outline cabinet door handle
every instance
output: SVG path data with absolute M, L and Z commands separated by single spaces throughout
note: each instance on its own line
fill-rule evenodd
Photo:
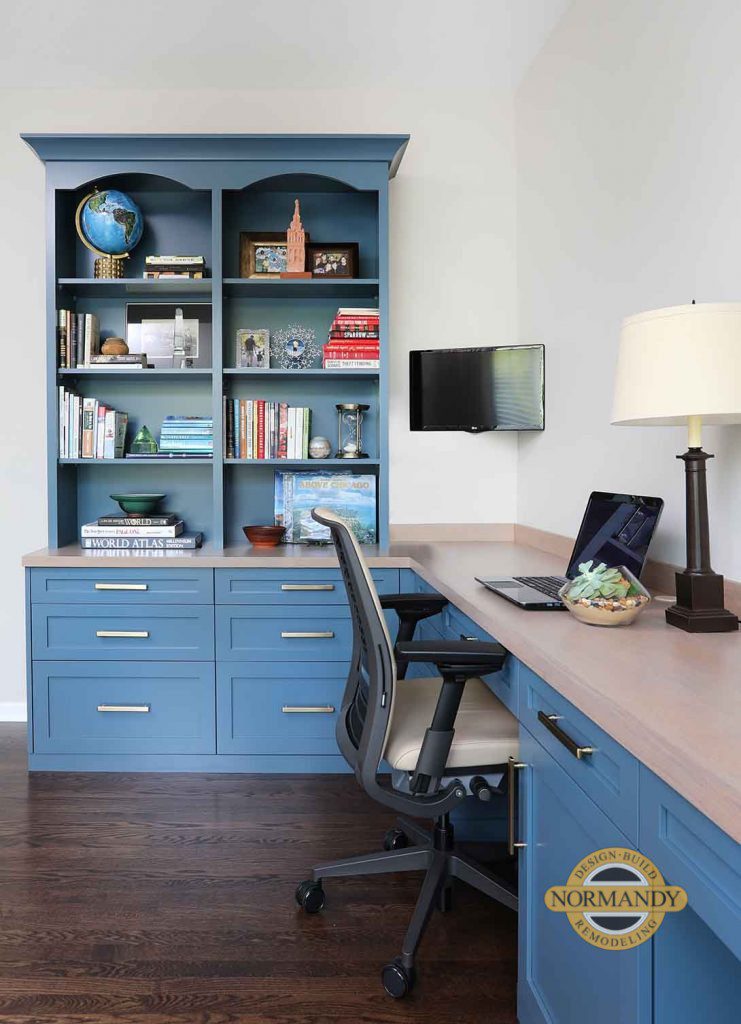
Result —
M 281 591 L 335 591 L 335 584 L 293 584 L 285 583 L 281 585 Z
M 149 638 L 149 631 L 128 630 L 96 630 L 96 637 L 103 638 Z
M 302 713 L 317 714 L 333 714 L 335 711 L 335 707 L 330 705 L 318 706 L 292 706 L 284 705 L 281 709 L 282 713 L 287 714 L 298 714 Z
M 281 638 L 290 639 L 331 639 L 335 637 L 334 631 L 281 631 Z
M 463 641 L 474 642 L 478 642 L 480 638 L 475 636 L 472 636 L 464 634 L 460 634 L 460 640 Z
M 561 716 L 553 714 L 547 714 L 541 710 L 538 713 L 538 719 L 575 758 L 581 759 L 594 753 L 595 748 L 591 746 L 581 746 L 571 737 L 557 724 Z
M 151 705 L 146 704 L 140 705 L 121 705 L 101 704 L 97 706 L 97 711 L 103 713 L 149 713 L 151 709 Z
M 528 844 L 516 841 L 515 836 L 516 806 L 516 793 L 515 774 L 516 770 L 526 767 L 525 763 L 515 761 L 511 755 L 508 760 L 508 854 L 513 857 L 517 849 L 525 848 Z
M 144 583 L 114 583 L 96 582 L 93 587 L 97 591 L 148 591 L 148 584 Z

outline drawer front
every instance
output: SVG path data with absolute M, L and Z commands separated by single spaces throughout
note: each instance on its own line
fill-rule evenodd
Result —
M 352 646 L 352 625 L 348 607 L 330 606 L 320 609 L 293 607 L 280 610 L 273 607 L 245 606 L 216 606 L 216 641 L 217 659 L 227 661 L 254 661 L 349 662 Z
M 502 671 L 483 677 L 487 685 L 514 715 L 518 717 L 518 661 L 509 654 L 506 660 Z M 454 606 L 448 605 L 442 613 L 443 634 L 445 638 L 457 640 L 468 638 L 489 642 L 495 639 Z
M 636 844 L 638 837 L 638 763 L 633 756 L 523 664 L 519 662 L 518 671 L 519 703 L 518 716 L 521 722 L 540 743 L 622 831 Z M 558 718 L 552 723 L 560 732 L 560 737 L 554 734 L 539 717 L 539 713 Z M 575 746 L 591 748 L 592 752 L 579 757 L 572 753 L 567 745 L 571 740 Z
M 347 676 L 337 668 L 313 664 L 298 665 L 265 663 L 257 665 L 220 663 L 217 668 L 218 754 L 317 754 L 337 755 L 338 749 L 335 737 L 335 729 Z
M 343 580 L 339 569 L 265 569 L 217 569 L 215 573 L 216 604 L 233 604 L 307 606 L 346 605 L 347 599 Z M 379 593 L 396 593 L 399 589 L 399 570 L 389 569 L 372 569 L 371 575 Z
M 155 662 L 118 663 L 102 662 L 73 663 L 67 662 L 35 662 L 33 666 L 34 748 L 35 753 L 215 754 L 215 685 L 213 665 L 200 663 L 159 664 Z
M 213 606 L 192 606 L 174 609 L 156 605 L 144 608 L 131 606 L 99 607 L 92 605 L 63 605 L 42 604 L 32 607 L 32 645 L 34 658 L 46 660 L 214 660 Z
M 648 769 L 641 765 L 640 808 L 640 848 L 657 866 L 669 883 L 684 886 L 688 895 L 688 905 L 732 951 L 741 961 L 741 846 Z
M 213 571 L 209 569 L 102 569 L 31 569 L 31 596 L 34 603 L 66 603 L 100 605 L 115 604 L 135 604 L 142 607 L 152 604 L 213 604 Z

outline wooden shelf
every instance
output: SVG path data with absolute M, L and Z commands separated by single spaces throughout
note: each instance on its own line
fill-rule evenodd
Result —
M 333 298 L 346 299 L 359 297 L 377 299 L 379 291 L 379 282 L 378 278 L 364 279 L 325 279 L 321 278 L 301 279 L 259 279 L 227 278 L 222 281 L 224 294 L 231 297 L 288 298 Z
M 173 465 L 177 466 L 190 465 L 213 465 L 213 458 L 174 457 L 170 458 L 146 457 L 133 459 L 129 458 L 107 459 L 78 458 L 68 459 L 59 458 L 57 461 L 59 465 L 74 465 L 117 466 L 126 465 L 130 466 L 141 465 Z
M 156 379 L 167 379 L 208 378 L 212 377 L 212 370 L 208 368 L 179 369 L 173 368 L 125 369 L 108 370 L 101 367 L 89 367 L 76 369 L 62 368 L 57 370 L 59 377 L 105 377 L 114 379 L 118 378 L 143 380 Z
M 134 296 L 150 298 L 157 297 L 167 298 L 171 296 L 177 297 L 192 296 L 197 300 L 212 295 L 212 279 L 179 279 L 151 280 L 140 278 L 102 279 L 76 278 L 58 278 L 57 286 L 80 296 L 111 298 Z
M 371 378 L 380 376 L 380 369 L 329 369 L 315 368 L 303 370 L 294 370 L 275 368 L 261 370 L 232 368 L 225 368 L 223 372 L 224 376 L 241 377 L 248 377 L 256 379 L 267 377 L 271 379 L 280 378 L 352 378 L 367 377 Z
M 359 459 L 326 458 L 324 459 L 224 459 L 224 465 L 230 465 L 256 467 L 260 466 L 281 467 L 286 468 L 300 466 L 320 469 L 327 466 L 334 468 L 339 467 L 351 469 L 380 466 L 380 460 L 375 458 Z

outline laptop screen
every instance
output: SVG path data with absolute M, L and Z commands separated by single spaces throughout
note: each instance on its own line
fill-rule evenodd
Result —
M 624 565 L 639 579 L 644 566 L 649 545 L 663 508 L 663 500 L 658 498 L 592 491 L 573 551 L 566 575 L 572 580 L 579 574 L 578 565 L 591 559 L 596 564 L 603 562 L 610 566 Z

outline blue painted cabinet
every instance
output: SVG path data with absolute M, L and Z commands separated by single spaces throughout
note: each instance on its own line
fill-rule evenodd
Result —
M 573 869 L 586 854 L 608 846 L 631 847 L 631 843 L 546 750 L 525 728 L 520 729 L 520 760 L 528 766 L 519 771 L 520 790 L 519 840 L 527 845 L 519 852 L 519 937 L 518 1012 L 520 1024 L 573 1024 L 578 1021 L 598 1021 L 602 1024 L 651 1024 L 651 946 L 648 942 L 631 951 L 611 952 L 593 947 L 575 933 L 565 916 L 548 910 L 543 898 L 550 885 L 564 884 Z

